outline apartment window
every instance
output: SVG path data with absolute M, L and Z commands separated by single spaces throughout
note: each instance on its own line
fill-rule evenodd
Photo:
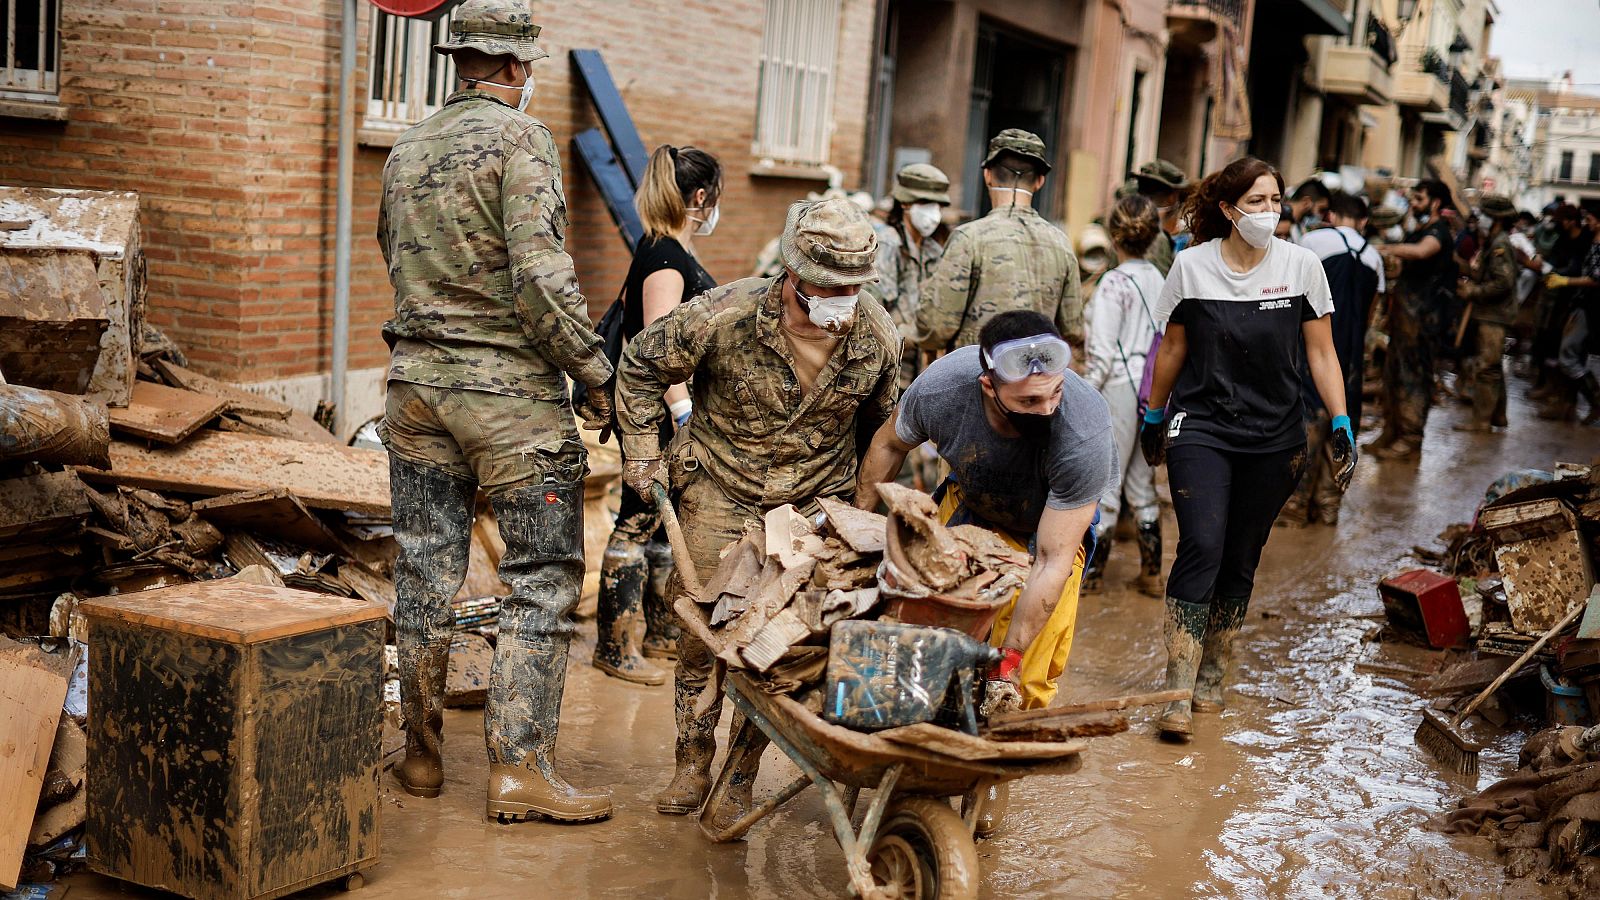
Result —
M 839 32 L 840 0 L 767 0 L 765 28 L 760 57 L 754 154 L 777 163 L 812 166 L 827 163 L 832 127 L 833 78 Z
M 0 0 L 0 34 L 3 38 L 4 67 L 0 71 L 0 96 L 18 99 L 54 100 L 58 94 L 60 41 L 59 32 L 59 0 Z
M 1589 160 L 1588 178 L 1586 179 L 1591 183 L 1600 183 L 1600 153 L 1592 153 Z
M 1574 153 L 1571 151 L 1563 151 L 1560 156 L 1558 180 L 1567 182 L 1572 180 L 1574 163 Z
M 433 22 L 405 18 L 374 10 L 369 49 L 369 84 L 365 123 L 368 128 L 406 128 L 439 109 L 454 88 L 456 76 L 453 61 L 447 56 L 434 52 L 433 45 L 447 38 L 450 19 L 449 13 Z

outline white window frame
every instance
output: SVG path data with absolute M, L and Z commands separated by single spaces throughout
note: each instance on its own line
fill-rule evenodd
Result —
M 364 128 L 404 130 L 439 109 L 454 88 L 456 80 L 454 61 L 450 56 L 434 53 L 433 46 L 447 36 L 451 15 L 447 14 L 433 22 L 396 16 L 380 11 L 374 7 L 368 43 L 368 71 Z M 430 78 L 429 69 L 436 62 L 437 67 Z M 380 40 L 385 46 L 380 60 Z
M 751 151 L 759 158 L 779 164 L 803 166 L 826 166 L 834 129 L 833 105 L 842 0 L 766 0 L 766 19 L 760 55 L 755 133 Z
M 0 97 L 11 99 L 53 101 L 58 100 L 62 49 L 60 19 L 63 0 L 0 0 L 6 20 L 4 47 L 0 51 Z M 36 41 L 37 52 L 34 60 L 19 60 L 16 54 L 16 11 L 20 4 L 37 5 L 39 11 Z M 45 66 L 46 49 L 53 30 L 52 69 Z M 53 26 L 48 20 L 53 10 Z

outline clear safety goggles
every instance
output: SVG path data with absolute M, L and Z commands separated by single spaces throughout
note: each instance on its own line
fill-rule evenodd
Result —
M 1005 383 L 1014 383 L 1034 375 L 1062 375 L 1070 365 L 1072 356 L 1069 345 L 1063 340 L 1052 335 L 1040 335 L 1001 342 L 984 354 L 984 362 L 989 369 Z

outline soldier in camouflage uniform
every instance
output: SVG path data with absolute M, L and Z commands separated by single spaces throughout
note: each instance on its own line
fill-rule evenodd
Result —
M 876 281 L 876 239 L 866 214 L 846 199 L 792 205 L 781 241 L 785 274 L 769 278 L 748 278 L 718 287 L 683 304 L 648 326 L 627 348 L 619 366 L 616 394 L 627 484 L 647 497 L 658 469 L 673 491 L 692 561 L 703 581 L 712 578 L 723 547 L 741 537 L 746 523 L 783 504 L 807 505 L 817 497 L 851 497 L 858 464 L 857 435 L 870 435 L 890 417 L 896 398 L 901 341 L 891 317 L 860 287 Z M 707 794 L 721 700 L 699 717 L 694 706 L 707 682 L 713 660 L 707 647 L 686 629 L 680 635 L 674 702 L 677 731 L 674 780 L 657 799 L 658 812 L 685 815 L 699 808 Z M 689 381 L 696 411 L 662 455 L 658 436 L 665 389 Z M 729 821 L 748 805 L 757 753 L 751 754 L 718 821 Z
M 872 221 L 878 240 L 877 266 L 879 274 L 874 290 L 905 339 L 914 334 L 916 312 L 919 307 L 922 283 L 931 275 L 943 252 L 940 230 L 943 224 L 934 215 L 950 205 L 948 176 L 930 164 L 912 164 L 901 169 L 896 176 L 896 185 L 892 193 L 894 203 L 887 222 Z M 903 389 L 916 374 L 914 368 L 900 385 Z M 924 211 L 930 214 L 931 221 L 911 221 L 921 217 Z M 914 358 L 916 348 L 908 346 L 908 358 Z
M 1124 188 L 1147 197 L 1157 206 L 1161 228 L 1144 257 L 1164 276 L 1169 272 L 1176 252 L 1187 245 L 1189 235 L 1180 233 L 1179 213 L 1184 193 L 1190 186 L 1185 173 L 1173 163 L 1157 158 L 1130 172 Z
M 1471 303 L 1471 318 L 1476 327 L 1477 339 L 1475 364 L 1472 369 L 1470 389 L 1473 402 L 1473 420 L 1455 426 L 1455 431 L 1490 432 L 1493 426 L 1506 426 L 1506 395 L 1503 360 L 1506 332 L 1517 315 L 1516 282 L 1520 267 L 1508 232 L 1517 215 L 1516 207 L 1504 195 L 1492 194 L 1482 197 L 1479 204 L 1480 220 L 1490 222 L 1484 246 L 1472 263 L 1470 272 L 1459 279 L 1458 295 L 1464 303 Z
M 545 125 L 521 111 L 531 94 L 530 62 L 548 55 L 534 42 L 540 30 L 518 0 L 466 0 L 455 12 L 449 40 L 435 49 L 455 56 L 462 84 L 440 110 L 399 136 L 384 169 L 378 235 L 395 293 L 395 315 L 383 328 L 392 352 L 383 438 L 390 454 L 394 533 L 401 550 L 396 566 L 396 624 L 407 754 L 394 773 L 413 796 L 436 797 L 442 783 L 442 704 L 452 626 L 451 602 L 466 574 L 476 491 L 482 487 L 491 500 L 506 547 L 498 572 L 511 591 L 502 604 L 486 712 L 486 740 L 490 766 L 487 814 L 503 822 L 541 816 L 566 821 L 590 821 L 611 815 L 609 792 L 575 790 L 552 767 L 574 609 L 583 579 L 582 507 L 586 454 L 574 423 L 566 377 L 600 389 L 612 378 L 563 243 L 567 224 L 558 151 Z M 591 416 L 609 415 L 607 392 L 595 389 Z
M 1007 128 L 991 139 L 983 175 L 993 208 L 987 216 L 956 228 L 930 283 L 926 285 L 916 315 L 916 342 L 925 349 L 939 351 L 977 344 L 980 329 L 994 314 L 1015 309 L 1032 309 L 1051 319 L 1081 361 L 1084 338 L 1084 321 L 1077 260 L 1066 235 L 1032 208 L 1033 193 L 1041 188 L 1050 169 L 1043 140 L 1027 131 Z

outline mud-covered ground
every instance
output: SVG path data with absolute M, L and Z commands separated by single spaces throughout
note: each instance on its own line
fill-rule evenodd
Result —
M 1018 782 L 1006 829 L 979 845 L 985 897 L 1233 897 L 1464 898 L 1565 896 L 1564 890 L 1507 880 L 1487 843 L 1422 831 L 1423 820 L 1455 802 L 1468 788 L 1419 755 L 1412 738 L 1422 703 L 1402 680 L 1356 669 L 1360 659 L 1414 665 L 1419 659 L 1401 650 L 1363 642 L 1382 614 L 1374 583 L 1406 565 L 1413 544 L 1430 545 L 1444 526 L 1469 519 L 1487 484 L 1511 468 L 1590 459 L 1600 448 L 1600 431 L 1541 422 L 1520 398 L 1527 385 L 1514 381 L 1511 433 L 1478 437 L 1448 430 L 1465 412 L 1455 405 L 1435 410 L 1421 465 L 1363 460 L 1337 528 L 1275 529 L 1261 568 L 1227 712 L 1197 719 L 1197 739 L 1186 747 L 1160 743 L 1151 735 L 1152 712 L 1141 712 L 1129 733 L 1093 741 L 1080 773 Z M 383 778 L 383 859 L 367 875 L 366 898 L 470 897 L 773 898 L 846 896 L 843 861 L 814 792 L 805 792 L 735 845 L 707 844 L 692 820 L 658 816 L 651 801 L 671 767 L 670 686 L 642 689 L 607 678 L 588 665 L 593 624 L 573 652 L 559 754 L 564 773 L 576 783 L 613 785 L 618 815 L 596 826 L 492 825 L 483 819 L 485 763 L 480 712 L 451 712 L 446 718 L 448 779 L 439 800 L 412 799 Z M 1128 541 L 1116 547 L 1104 594 L 1084 599 L 1063 699 L 1072 701 L 1157 689 L 1165 657 L 1160 638 L 1160 603 L 1123 588 L 1135 569 L 1137 550 Z M 1484 785 L 1511 770 L 1522 735 L 1508 734 L 1482 755 Z M 108 879 L 80 874 L 71 880 L 73 898 L 128 896 Z M 792 778 L 793 766 L 769 748 L 761 789 Z M 1167 516 L 1167 555 L 1176 538 Z

